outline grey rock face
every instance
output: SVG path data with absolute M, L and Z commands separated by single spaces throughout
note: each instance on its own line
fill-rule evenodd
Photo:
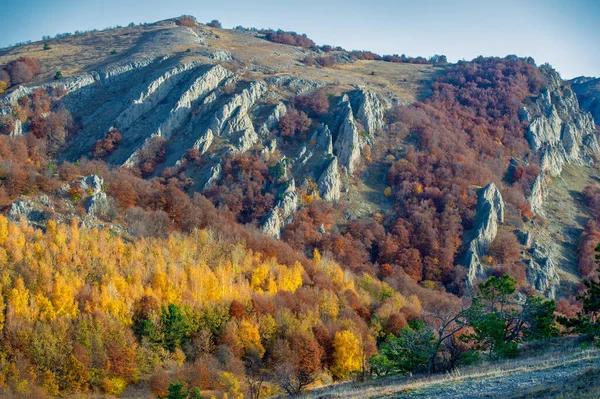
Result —
M 203 154 L 207 152 L 213 142 L 214 138 L 214 135 L 211 129 L 207 129 L 196 141 L 193 146 L 193 148 L 195 148 L 199 150 L 201 154 Z
M 217 136 L 221 135 L 226 124 L 236 111 L 240 118 L 245 114 L 246 114 L 252 105 L 263 95 L 266 90 L 266 84 L 263 82 L 253 81 L 249 86 L 241 92 L 235 95 L 220 108 L 214 114 L 210 127 L 215 135 Z
M 215 61 L 220 62 L 226 62 L 231 61 L 233 60 L 233 56 L 230 51 L 222 50 L 216 50 L 218 51 L 210 52 L 206 52 L 202 53 L 202 54 Z
M 317 183 L 321 197 L 326 201 L 330 202 L 338 200 L 340 198 L 341 188 L 341 182 L 340 175 L 338 167 L 338 158 L 334 156 L 331 161 L 322 173 Z
M 312 135 L 310 142 L 311 146 L 314 142 L 314 147 L 320 150 L 325 154 L 329 155 L 333 153 L 332 136 L 328 126 L 323 123 L 318 130 Z
M 282 228 L 293 220 L 293 216 L 298 208 L 298 196 L 296 190 L 295 181 L 292 179 L 286 183 L 274 208 L 266 216 L 261 226 L 262 231 L 266 234 L 274 238 L 279 239 Z
M 181 127 L 183 123 L 190 115 L 192 104 L 196 100 L 214 90 L 226 79 L 231 77 L 232 73 L 219 65 L 216 65 L 196 79 L 193 83 L 181 96 L 167 118 L 154 135 L 161 136 L 168 140 L 175 130 Z
M 544 201 L 548 194 L 548 178 L 543 169 L 534 181 L 530 197 L 529 199 L 532 211 L 538 214 L 543 215 L 543 210 L 542 206 Z
M 232 73 L 218 64 L 209 68 L 202 68 L 198 70 L 199 76 L 193 80 L 191 84 L 180 94 L 176 102 L 157 128 L 154 132 L 149 135 L 146 140 L 149 140 L 157 136 L 162 137 L 168 140 L 184 127 L 192 118 L 192 106 L 200 99 L 204 98 L 220 86 L 224 81 L 233 77 Z M 138 160 L 139 153 L 139 149 L 131 154 L 124 164 L 126 166 L 134 166 Z
M 18 119 L 15 119 L 15 125 L 13 131 L 9 133 L 9 135 L 14 136 L 21 136 L 23 133 L 23 126 L 22 122 Z
M 127 128 L 144 114 L 153 108 L 169 94 L 185 75 L 184 73 L 197 66 L 197 64 L 188 63 L 190 64 L 182 64 L 169 70 L 154 80 L 140 92 L 139 97 L 135 98 L 132 102 L 115 120 L 115 125 L 122 130 Z
M 334 147 L 335 153 L 339 159 L 341 165 L 348 173 L 352 174 L 360 160 L 360 150 L 361 146 L 358 129 L 354 121 L 354 117 L 350 103 L 347 96 L 345 95 L 341 106 L 342 110 L 341 113 L 342 117 Z
M 301 147 L 295 158 L 295 165 L 297 168 L 304 167 L 312 161 L 312 163 L 319 162 L 319 160 L 328 159 L 333 152 L 332 140 L 331 133 L 327 125 L 322 124 L 311 137 L 310 141 Z
M 594 123 L 591 114 L 582 111 L 574 93 L 568 85 L 563 82 L 555 71 L 548 69 L 542 69 L 548 81 L 548 86 L 542 92 L 534 104 L 521 113 L 521 118 L 531 123 L 527 132 L 527 138 L 531 148 L 541 154 L 541 162 L 542 172 L 534 182 L 530 199 L 532 209 L 535 213 L 542 214 L 542 206 L 547 190 L 548 179 L 544 174 L 552 177 L 560 175 L 564 164 L 588 164 L 592 162 L 591 154 L 600 154 Z
M 527 279 L 531 286 L 545 295 L 550 298 L 555 298 L 556 290 L 560 282 L 560 279 L 557 273 L 556 266 L 553 260 L 554 248 L 550 247 L 546 247 L 535 241 L 530 249 L 531 257 L 533 258 L 527 261 L 527 267 L 526 271 Z
M 233 136 L 232 141 L 231 139 L 235 151 L 244 152 L 250 149 L 254 144 L 258 142 L 259 138 L 255 131 L 252 120 L 247 113 L 240 108 L 236 114 L 230 118 L 225 129 L 225 134 Z
M 210 168 L 206 177 L 205 180 L 204 184 L 201 185 L 201 192 L 203 192 L 213 185 L 212 184 L 219 180 L 222 174 L 222 167 L 220 163 L 215 165 Z
M 11 220 L 17 221 L 24 217 L 27 221 L 35 223 L 42 223 L 52 219 L 52 205 L 50 200 L 45 194 L 34 199 L 20 200 L 12 203 L 8 215 Z
M 262 231 L 267 235 L 277 239 L 279 239 L 281 234 L 281 220 L 278 212 L 276 209 L 272 209 L 267 215 L 261 227 Z
M 274 128 L 287 111 L 287 107 L 280 101 L 273 109 L 259 129 L 259 133 L 262 137 L 268 135 L 269 131 Z
M 358 109 L 356 113 L 357 118 L 360 120 L 366 132 L 372 135 L 383 128 L 383 123 L 384 111 L 381 103 L 375 94 L 364 89 L 360 89 L 358 93 Z
M 307 80 L 299 77 L 295 75 L 287 74 L 289 75 L 279 75 L 270 77 L 265 80 L 267 84 L 278 87 L 283 88 L 292 92 L 297 95 L 306 92 L 313 91 L 324 85 L 326 83 L 322 82 L 313 80 Z
M 86 208 L 88 215 L 95 218 L 99 216 L 108 214 L 112 206 L 110 199 L 105 192 L 102 192 L 91 195 L 88 201 Z
M 500 192 L 497 188 L 494 183 L 490 183 L 479 192 L 474 228 L 468 238 L 468 242 L 465 257 L 465 262 L 468 268 L 468 276 L 467 285 L 471 287 L 475 279 L 483 274 L 483 268 L 479 259 L 485 252 L 490 243 L 495 239 L 497 232 L 498 224 L 504 222 L 504 203 Z
M 101 193 L 103 190 L 104 185 L 104 181 L 102 177 L 97 175 L 90 175 L 79 180 L 79 183 L 82 189 L 86 194 L 92 196 Z
M 515 232 L 521 244 L 526 247 L 531 247 L 533 241 L 531 232 L 518 229 Z
M 591 113 L 597 125 L 600 125 L 600 78 L 585 78 L 582 77 L 571 80 L 571 84 L 573 89 L 576 94 L 581 107 L 583 109 Z
M 260 155 L 263 160 L 268 161 L 275 152 L 277 148 L 277 141 L 274 139 L 268 142 L 260 152 Z
M 288 223 L 291 219 L 298 208 L 298 195 L 296 191 L 295 181 L 293 179 L 288 182 L 287 187 L 286 187 L 276 205 L 276 206 L 280 211 L 282 215 L 284 223 Z

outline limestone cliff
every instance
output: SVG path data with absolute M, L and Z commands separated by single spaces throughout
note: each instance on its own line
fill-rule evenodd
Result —
M 467 281 L 467 285 L 471 287 L 475 279 L 483 276 L 483 267 L 480 259 L 485 253 L 489 245 L 496 237 L 498 228 L 498 224 L 504 222 L 504 203 L 500 192 L 494 183 L 490 183 L 479 191 L 474 226 L 471 232 L 465 236 L 466 240 L 465 244 L 466 248 L 464 262 L 467 267 L 468 274 Z
M 597 134 L 591 114 L 580 109 L 577 98 L 569 85 L 560 79 L 559 75 L 553 70 L 549 68 L 541 68 L 547 81 L 546 86 L 536 100 L 521 111 L 521 119 L 530 124 L 526 136 L 530 146 L 540 157 L 542 172 L 535 181 L 531 191 L 530 200 L 533 211 L 539 214 L 543 213 L 542 206 L 547 190 L 548 179 L 560 175 L 564 164 L 592 164 L 592 155 L 600 155 L 600 148 L 597 138 Z

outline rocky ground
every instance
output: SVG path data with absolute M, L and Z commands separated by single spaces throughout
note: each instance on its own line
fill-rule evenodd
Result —
M 330 390 L 326 389 L 315 391 L 306 396 L 312 398 L 439 398 L 447 399 L 504 398 L 597 398 L 600 393 L 600 351 L 596 350 L 564 349 L 547 355 L 467 367 L 446 375 L 427 378 L 392 377 L 361 385 L 343 385 Z

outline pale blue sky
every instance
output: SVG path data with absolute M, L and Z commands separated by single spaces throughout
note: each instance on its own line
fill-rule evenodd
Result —
M 600 76 L 600 0 L 478 0 L 443 1 L 439 0 L 362 0 L 305 0 L 301 1 L 253 0 L 212 1 L 198 0 L 168 1 L 96 0 L 0 0 L 0 47 L 26 40 L 38 40 L 44 35 L 139 22 L 152 22 L 184 14 L 195 15 L 202 23 L 217 18 L 228 28 L 238 25 L 289 30 L 305 33 L 319 44 L 339 45 L 348 49 L 366 49 L 385 54 L 395 53 L 427 57 L 437 53 L 447 55 L 450 61 L 473 58 L 479 55 L 490 56 L 503 56 L 510 54 L 534 57 L 538 64 L 550 62 L 566 79 L 581 75 Z

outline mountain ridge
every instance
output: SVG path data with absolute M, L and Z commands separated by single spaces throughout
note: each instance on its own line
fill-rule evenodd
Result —
M 0 197 L 0 249 L 6 253 L 8 275 L 0 289 L 6 307 L 7 364 L 0 363 L 0 376 L 21 369 L 7 384 L 14 393 L 21 379 L 42 392 L 90 391 L 114 394 L 167 395 L 168 382 L 181 382 L 218 396 L 294 394 L 306 388 L 379 372 L 371 361 L 392 337 L 444 330 L 433 319 L 453 324 L 481 291 L 481 282 L 514 281 L 515 307 L 537 302 L 568 318 L 582 309 L 575 296 L 583 291 L 582 280 L 594 276 L 594 249 L 600 238 L 600 175 L 596 97 L 600 91 L 594 79 L 563 80 L 550 65 L 537 66 L 531 57 L 481 57 L 452 64 L 440 57 L 387 56 L 315 45 L 308 37 L 291 32 L 220 28 L 217 20 L 203 25 L 187 15 L 150 24 L 72 35 L 0 50 L 0 79 L 8 88 L 0 97 Z M 452 369 L 475 350 L 454 336 L 425 362 L 430 371 Z M 38 352 L 19 352 L 57 330 L 69 345 L 55 367 L 42 366 Z M 518 350 L 527 333 L 521 330 L 509 349 Z M 84 374 L 67 379 L 73 369 Z M 39 367 L 25 376 L 30 363 Z M 17 335 L 20 326 L 31 335 Z

